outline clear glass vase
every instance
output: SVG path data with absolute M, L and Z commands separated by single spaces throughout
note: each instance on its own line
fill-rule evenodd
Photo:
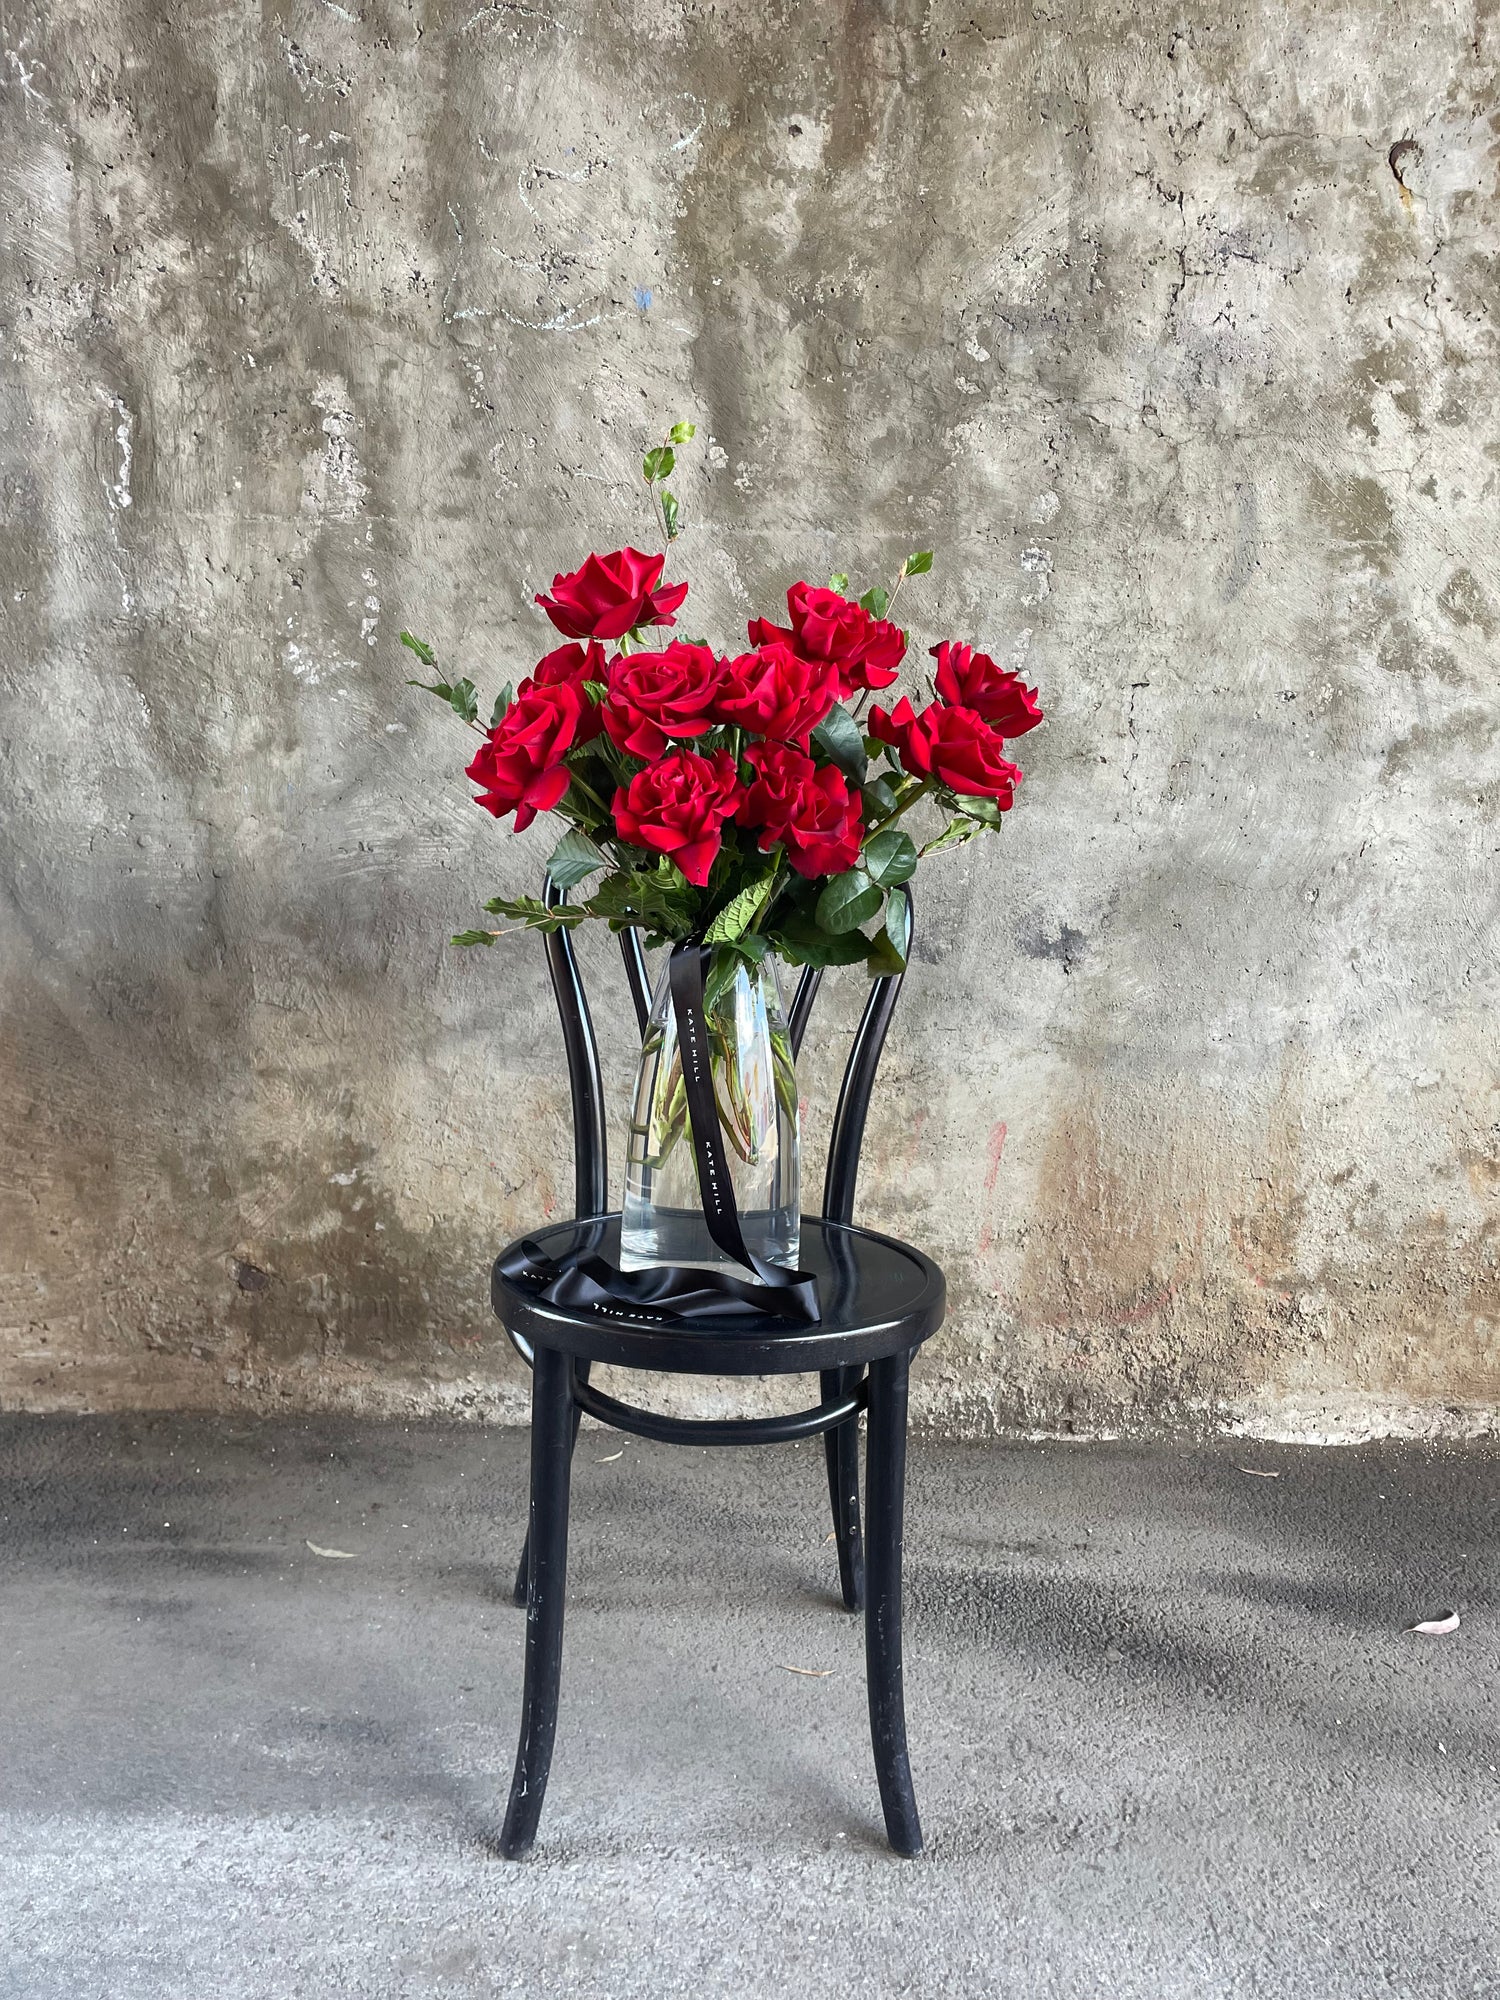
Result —
M 715 1096 L 726 1157 L 746 1247 L 765 1261 L 796 1268 L 799 1254 L 799 1125 L 797 1084 L 784 1007 L 774 965 L 768 960 L 753 966 L 733 952 L 715 950 L 705 975 L 705 1004 Z M 713 1241 L 703 1215 L 666 962 L 662 965 L 642 1046 L 635 1096 L 628 1130 L 620 1266 L 629 1271 L 668 1265 L 748 1274 Z

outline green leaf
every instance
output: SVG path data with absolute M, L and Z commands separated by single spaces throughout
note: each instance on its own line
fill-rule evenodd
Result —
M 660 445 L 645 453 L 642 463 L 643 476 L 649 484 L 670 476 L 675 466 L 675 453 L 669 445 Z
M 995 800 L 975 796 L 959 795 L 954 802 L 958 813 L 987 827 L 998 828 L 1002 826 L 1004 815 Z
M 677 537 L 679 530 L 678 526 L 680 509 L 676 496 L 664 488 L 660 495 L 667 538 L 670 542 Z
M 771 933 L 771 941 L 778 954 L 787 964 L 825 967 L 858 963 L 866 959 L 870 947 L 868 938 L 858 929 L 845 934 L 830 936 L 819 928 L 810 914 L 794 911 Z
M 463 679 L 451 685 L 445 683 L 427 684 L 410 678 L 406 683 L 432 693 L 447 704 L 463 719 L 471 722 L 477 720 L 478 706 L 477 691 L 471 681 Z
M 591 833 L 595 830 L 609 834 L 613 829 L 607 807 L 602 807 L 587 777 L 576 783 L 571 777 L 568 788 L 554 810 L 565 820 Z M 564 761 L 572 768 L 578 763 L 589 764 L 593 746 L 575 746 Z
M 589 914 L 605 917 L 622 926 L 638 925 L 676 939 L 688 936 L 699 905 L 699 894 L 671 864 L 665 862 L 655 870 L 620 870 L 609 875 L 598 885 L 588 905 Z
M 916 847 L 909 835 L 900 827 L 890 827 L 878 832 L 867 842 L 862 857 L 862 866 L 873 881 L 885 887 L 894 887 L 909 880 L 915 872 L 918 858 Z
M 862 794 L 867 819 L 883 819 L 896 809 L 898 802 L 894 789 L 884 778 L 867 779 Z
M 830 575 L 828 582 L 828 588 L 842 595 L 847 595 L 850 580 L 847 573 L 836 573 Z
M 400 642 L 413 652 L 423 665 L 429 667 L 434 666 L 438 659 L 431 645 L 405 630 L 399 633 Z M 419 685 L 423 684 L 414 682 L 408 684 Z
M 682 421 L 674 424 L 669 433 L 670 444 L 677 445 L 690 441 L 695 435 L 696 429 L 695 423 Z
M 468 930 L 453 935 L 450 941 L 454 946 L 467 947 L 482 945 L 488 947 L 493 945 L 496 940 L 497 933 L 481 930 Z
M 514 698 L 513 684 L 507 683 L 496 698 L 492 711 L 489 725 L 492 730 L 497 726 Z
M 859 604 L 876 619 L 883 619 L 889 603 L 889 594 L 882 586 L 876 585 L 867 590 L 858 600 Z
M 868 975 L 872 978 L 897 974 L 905 970 L 905 961 L 897 952 L 886 932 L 882 927 L 869 946 L 865 961 Z
M 486 901 L 483 907 L 488 913 L 504 916 L 529 928 L 549 933 L 580 923 L 590 913 L 584 905 L 560 905 L 550 908 L 536 897 L 507 898 L 496 897 Z
M 577 829 L 572 829 L 561 838 L 548 861 L 547 868 L 553 882 L 558 888 L 570 889 L 601 868 L 608 866 L 608 858 L 588 835 Z
M 888 939 L 893 951 L 904 967 L 909 953 L 911 934 L 911 898 L 904 889 L 897 889 L 891 895 L 888 901 L 883 935 Z
M 922 858 L 976 837 L 983 830 L 979 822 L 962 817 L 954 817 L 938 836 L 924 845 L 920 851 Z
M 586 681 L 582 684 L 584 691 L 596 706 L 602 703 L 608 692 L 608 688 L 606 683 L 595 681 Z
M 853 718 L 843 706 L 835 704 L 826 718 L 811 734 L 811 746 L 815 754 L 834 763 L 857 785 L 863 784 L 868 768 L 868 758 L 862 733 Z
M 831 936 L 852 931 L 876 913 L 883 901 L 883 892 L 861 868 L 854 868 L 831 878 L 820 895 L 816 907 L 816 922 Z
M 478 705 L 477 690 L 472 682 L 466 678 L 455 682 L 450 691 L 449 702 L 455 713 L 467 722 L 477 721 Z
M 704 933 L 704 941 L 709 944 L 727 944 L 739 940 L 755 920 L 776 880 L 777 870 L 772 871 L 742 890 L 718 912 Z
M 905 578 L 930 572 L 933 565 L 933 551 L 919 551 L 909 555 L 904 563 L 902 573 Z

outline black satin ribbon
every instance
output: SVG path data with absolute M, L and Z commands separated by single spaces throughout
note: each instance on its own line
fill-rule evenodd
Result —
M 812 1325 L 821 1317 L 816 1275 L 771 1264 L 750 1251 L 742 1232 L 713 1091 L 710 1041 L 704 1007 L 704 982 L 712 951 L 705 944 L 683 943 L 672 948 L 669 979 L 703 1214 L 711 1239 L 737 1263 L 754 1273 L 754 1281 L 726 1272 L 667 1266 L 625 1273 L 597 1253 L 597 1235 L 560 1259 L 551 1257 L 531 1239 L 523 1239 L 499 1261 L 506 1279 L 535 1288 L 542 1299 L 566 1308 L 586 1307 L 595 1312 L 622 1311 L 627 1316 L 700 1323 L 751 1312 Z

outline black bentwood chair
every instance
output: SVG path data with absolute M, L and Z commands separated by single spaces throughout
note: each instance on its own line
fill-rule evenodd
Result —
M 751 1311 L 698 1328 L 619 1304 L 559 1307 L 501 1270 L 516 1265 L 515 1245 L 497 1260 L 492 1277 L 492 1304 L 517 1350 L 533 1370 L 529 1528 L 514 1591 L 527 1613 L 522 1727 L 500 1850 L 515 1859 L 532 1847 L 543 1806 L 557 1719 L 564 1611 L 570 1467 L 582 1412 L 646 1439 L 703 1446 L 767 1444 L 823 1434 L 844 1605 L 865 1614 L 868 1695 L 875 1764 L 888 1838 L 897 1854 L 915 1857 L 923 1846 L 906 1742 L 901 1645 L 902 1544 L 909 1362 L 914 1352 L 943 1323 L 946 1281 L 937 1266 L 913 1248 L 850 1222 L 870 1092 L 902 980 L 898 974 L 875 979 L 851 1048 L 833 1124 L 821 1217 L 803 1217 L 800 1264 L 819 1278 L 820 1318 L 812 1326 L 772 1321 Z M 556 1260 L 583 1251 L 618 1261 L 620 1216 L 607 1213 L 603 1092 L 595 1038 L 571 937 L 561 929 L 544 939 L 568 1060 L 574 1128 L 576 1220 L 535 1233 L 528 1244 Z M 677 1419 L 630 1406 L 590 1385 L 594 1363 L 694 1374 L 820 1373 L 822 1401 L 794 1414 L 727 1420 Z M 620 933 L 626 970 L 641 1031 L 647 1024 L 650 994 L 639 934 Z M 822 975 L 809 967 L 801 975 L 788 1023 L 794 1053 L 799 1049 Z M 859 1504 L 858 1417 L 867 1409 L 868 1528 L 862 1551 Z M 544 898 L 553 908 L 565 900 L 548 879 Z

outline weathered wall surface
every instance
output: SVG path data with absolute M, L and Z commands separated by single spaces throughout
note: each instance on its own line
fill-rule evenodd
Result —
M 539 956 L 528 942 L 463 956 L 443 944 L 488 892 L 534 881 L 547 829 L 507 842 L 467 800 L 464 732 L 403 685 L 398 629 L 414 625 L 493 691 L 548 642 L 531 593 L 586 550 L 646 532 L 627 478 L 641 442 L 681 415 L 713 440 L 682 485 L 698 628 L 731 630 L 803 572 L 882 571 L 913 545 L 940 551 L 908 613 L 924 641 L 958 632 L 1026 665 L 1049 707 L 1007 835 L 939 863 L 868 1149 L 861 1213 L 930 1245 L 951 1269 L 954 1314 L 918 1377 L 925 1420 L 962 1432 L 1228 1421 L 1271 1432 L 1486 1426 L 1500 1401 L 1496 1030 L 1500 17 L 1490 3 L 1075 4 L 640 5 L 10 0 L 0 53 L 4 452 L 0 1397 L 35 1408 L 153 1403 L 522 1409 L 522 1378 L 488 1319 L 484 1272 L 498 1242 L 568 1199 L 566 1092 Z M 813 1153 L 860 981 L 842 974 L 806 1065 Z M 630 1060 L 620 1022 L 608 1031 L 613 1083 Z

